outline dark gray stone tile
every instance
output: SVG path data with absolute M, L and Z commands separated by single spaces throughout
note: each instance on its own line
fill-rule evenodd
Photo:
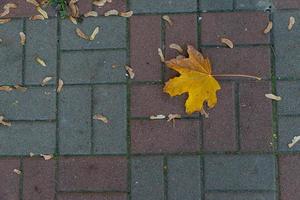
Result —
M 232 10 L 233 8 L 233 0 L 200 0 L 200 9 L 203 11 L 209 11 L 226 10 Z
M 298 136 L 300 132 L 300 117 L 289 117 L 279 116 L 278 123 L 279 144 L 279 150 L 282 151 L 299 151 L 300 149 L 300 144 L 298 143 L 297 143 L 291 148 L 288 147 L 288 144 L 291 143 L 294 136 Z
M 225 192 L 220 192 L 216 193 L 212 192 L 213 193 L 206 193 L 205 195 L 205 199 L 208 200 L 276 200 L 276 193 L 274 192 L 259 192 L 261 193 L 253 192 L 241 192 L 233 193 L 229 192 L 223 193 Z
M 236 0 L 236 9 L 243 10 L 261 10 L 263 11 L 268 10 L 272 10 L 274 6 L 272 2 L 272 0 Z
M 282 100 L 277 102 L 278 108 L 278 114 L 283 115 L 289 115 L 300 114 L 300 100 L 299 102 L 300 96 L 300 82 L 298 81 L 277 81 L 277 95 L 278 95 L 282 97 Z

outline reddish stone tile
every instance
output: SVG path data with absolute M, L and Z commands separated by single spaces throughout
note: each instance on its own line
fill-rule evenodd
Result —
M 213 74 L 242 74 L 253 75 L 258 76 L 264 78 L 270 78 L 271 74 L 271 58 L 270 60 L 271 55 L 270 48 L 266 47 L 237 47 L 232 49 L 226 48 L 207 48 L 203 49 L 204 54 L 209 57 L 212 63 Z
M 175 113 L 185 115 L 185 109 L 184 105 L 185 103 L 186 95 L 177 96 L 175 97 L 171 97 L 166 93 L 163 92 L 163 85 L 131 85 L 131 117 L 149 117 L 152 115 L 162 114 L 167 115 L 171 113 Z
M 135 80 L 151 80 L 149 81 L 157 80 L 161 80 L 161 66 L 162 64 L 158 55 L 158 49 L 161 45 L 161 20 L 160 16 L 134 16 L 130 18 L 130 38 L 131 36 L 130 45 L 130 49 L 131 55 L 130 53 L 131 64 L 134 69 L 135 75 Z
M 168 153 L 191 152 L 197 152 L 200 147 L 200 120 L 186 120 L 182 119 L 180 120 L 176 120 L 174 126 L 172 122 L 168 122 L 164 120 L 131 120 L 131 131 L 132 153 Z
M 79 9 L 80 14 L 83 14 L 92 10 L 93 6 L 92 7 L 92 3 L 91 1 L 83 0 L 79 0 L 77 4 L 77 5 Z
M 271 82 L 254 82 L 250 83 L 244 83 L 240 84 L 240 135 L 241 151 L 272 151 L 271 141 L 272 143 L 272 100 L 265 97 L 265 94 L 271 93 Z
M 14 169 L 19 169 L 20 165 L 20 163 L 19 159 L 11 158 L 2 158 L 4 159 L 0 159 L 0 178 L 1 176 L 0 183 L 0 199 L 3 200 L 19 200 L 19 180 L 20 176 L 13 172 Z
M 298 0 L 274 0 L 274 4 L 277 9 L 283 9 L 300 8 L 300 1 Z
M 217 94 L 218 98 L 218 102 L 215 108 L 208 110 L 209 114 L 209 118 L 203 120 L 204 131 L 203 139 L 204 151 L 233 151 L 237 150 L 236 141 L 236 135 L 235 112 L 235 99 L 234 101 L 235 93 L 235 88 L 233 83 L 221 83 L 221 90 Z
M 104 15 L 104 13 L 108 11 L 113 9 L 117 10 L 121 12 L 123 12 L 127 11 L 126 8 L 126 1 L 124 0 L 113 0 L 112 3 L 106 3 L 103 7 L 99 7 L 95 6 L 95 12 L 96 10 L 99 14 L 100 15 Z
M 127 200 L 127 194 L 125 193 L 62 193 L 58 194 L 58 200 Z
M 201 38 L 202 44 L 207 45 L 221 45 L 220 41 L 223 36 L 229 39 L 235 44 L 265 44 L 269 43 L 270 39 L 270 34 L 264 34 L 263 31 L 268 23 L 268 14 L 263 12 L 235 12 L 233 13 L 206 13 L 202 14 L 201 27 Z
M 280 188 L 280 199 L 283 200 L 299 200 L 300 196 L 300 192 L 299 188 L 300 184 L 300 173 L 299 169 L 300 163 L 300 154 L 296 154 L 298 155 L 290 155 L 280 156 L 279 159 L 279 168 Z
M 86 190 L 87 191 L 127 191 L 127 160 L 122 157 L 65 157 L 60 159 L 59 164 L 59 189 L 62 191 Z

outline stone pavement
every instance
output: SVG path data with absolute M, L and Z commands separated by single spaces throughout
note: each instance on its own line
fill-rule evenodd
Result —
M 0 0 L 0 9 L 8 2 L 15 2 L 20 7 L 10 12 L 11 22 L 0 26 L 0 37 L 3 41 L 0 45 L 0 85 L 24 85 L 28 91 L 0 92 L 0 113 L 12 123 L 11 127 L 0 126 L 0 200 L 193 200 L 300 200 L 300 145 L 296 144 L 292 149 L 287 146 L 296 135 L 300 135 L 300 67 L 300 0 L 121 0 L 114 0 L 102 8 L 93 7 L 90 0 L 79 0 L 81 14 L 94 9 L 102 16 L 94 18 L 85 18 L 78 26 L 56 17 L 54 10 L 48 9 L 50 20 L 32 21 L 27 18 L 37 13 L 32 5 L 23 0 Z M 233 78 L 219 79 L 222 89 L 218 94 L 218 103 L 215 109 L 209 111 L 209 119 L 204 119 L 198 113 L 188 117 L 184 112 L 185 96 L 171 98 L 162 92 L 163 83 L 175 74 L 161 63 L 156 48 L 162 48 L 167 59 L 175 57 L 177 52 L 167 47 L 172 43 L 181 45 L 192 44 L 212 59 L 214 73 L 237 73 L 262 76 L 262 81 Z M 101 29 L 95 40 L 88 42 L 75 35 L 76 26 L 89 33 L 98 25 Z M 174 124 L 165 120 L 149 120 L 150 115 L 177 113 L 183 115 L 182 119 L 176 120 Z M 112 9 L 122 11 L 133 10 L 134 14 L 130 19 L 115 16 L 103 17 L 104 12 Z M 221 36 L 229 38 L 236 44 L 232 50 L 219 43 Z M 127 63 L 134 69 L 135 78 L 131 81 L 126 77 L 124 67 Z M 277 103 L 265 97 L 266 93 L 278 94 L 283 99 Z M 30 157 L 31 152 L 35 154 L 55 154 L 52 160 L 43 160 L 40 156 Z M 110 120 L 107 124 L 93 119 L 94 114 L 102 114 Z M 22 30 L 27 36 L 26 46 L 19 45 L 19 34 Z M 273 21 L 273 30 L 268 34 L 262 34 L 269 20 Z M 287 28 L 290 16 L 295 17 L 296 23 L 290 32 Z M 55 92 L 59 78 L 65 82 L 61 93 Z M 45 60 L 47 67 L 40 66 L 34 59 L 38 56 Z M 41 82 L 46 76 L 55 77 L 43 88 Z M 161 18 L 167 14 L 173 22 L 172 27 Z M 21 174 L 15 174 L 14 169 L 20 170 Z

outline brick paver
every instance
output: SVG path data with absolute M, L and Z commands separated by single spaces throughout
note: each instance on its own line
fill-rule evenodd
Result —
M 1 0 L 0 5 L 1 14 L 6 3 L 15 3 L 19 8 L 10 10 L 11 23 L 0 24 L 0 86 L 23 85 L 28 90 L 0 91 L 0 115 L 11 122 L 11 127 L 0 125 L 0 200 L 187 200 L 295 200 L 300 198 L 298 173 L 300 145 L 287 146 L 300 131 L 299 78 L 300 0 L 113 0 L 100 7 L 92 5 L 92 1 L 78 0 L 80 19 L 76 25 L 69 20 L 58 17 L 53 6 L 44 7 L 50 18 L 42 21 L 32 21 L 28 17 L 39 14 L 34 6 L 24 0 Z M 215 108 L 206 110 L 209 115 L 208 119 L 198 113 L 186 115 L 184 106 L 187 95 L 172 98 L 163 92 L 164 82 L 178 74 L 165 66 L 157 54 L 160 47 L 167 61 L 181 54 L 168 46 L 173 43 L 178 44 L 186 51 L 187 44 L 193 45 L 209 57 L 213 66 L 213 74 L 242 74 L 262 77 L 261 81 L 239 77 L 216 77 L 222 88 L 218 93 L 218 102 Z M 77 36 L 75 32 L 77 27 L 89 36 L 98 25 L 100 31 L 92 42 Z M 129 18 L 117 16 L 104 16 L 105 12 L 113 9 L 123 12 L 132 10 L 135 14 Z M 179 114 L 183 117 L 167 123 L 167 119 L 150 120 L 150 116 L 159 115 Z M 221 37 L 229 38 L 234 44 L 233 50 L 221 43 Z M 268 92 L 281 96 L 282 100 L 277 102 L 265 97 Z M 126 74 L 125 65 L 132 66 L 135 75 L 132 80 Z M 86 18 L 81 15 L 89 11 L 96 11 L 100 16 Z M 269 21 L 273 21 L 273 29 L 267 34 L 262 33 Z M 22 30 L 26 35 L 26 44 L 21 46 L 19 34 Z M 295 17 L 295 25 L 288 31 L 289 17 Z M 59 78 L 64 84 L 61 93 L 56 91 Z M 42 58 L 48 66 L 44 67 L 35 61 L 36 57 Z M 105 116 L 109 122 L 93 119 L 97 114 Z M 44 77 L 53 77 L 45 86 L 40 86 Z M 54 154 L 52 159 L 46 160 L 39 154 Z M 171 20 L 171 24 L 165 20 L 166 14 Z

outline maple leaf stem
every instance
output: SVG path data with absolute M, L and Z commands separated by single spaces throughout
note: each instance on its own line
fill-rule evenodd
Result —
M 262 78 L 255 76 L 248 75 L 238 74 L 215 74 L 210 76 L 217 77 L 241 77 L 250 78 L 258 80 L 262 80 Z

